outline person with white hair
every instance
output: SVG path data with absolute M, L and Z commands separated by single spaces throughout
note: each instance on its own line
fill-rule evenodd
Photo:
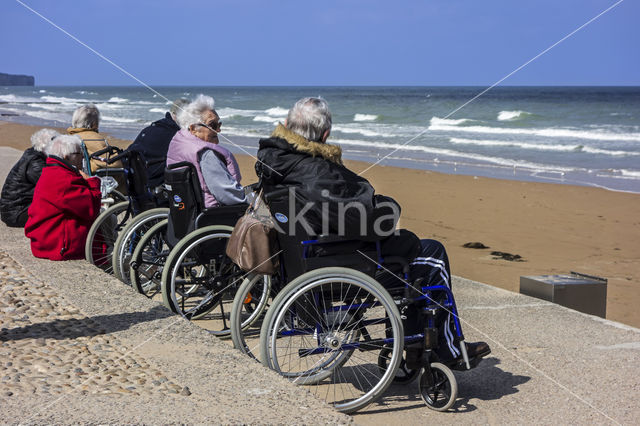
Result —
M 320 98 L 302 98 L 292 107 L 284 124 L 279 124 L 269 138 L 260 140 L 255 169 L 265 193 L 285 188 L 295 193 L 294 210 L 289 212 L 289 218 L 301 223 L 312 234 L 329 234 L 342 236 L 349 240 L 379 241 L 382 256 L 395 256 L 404 258 L 410 265 L 409 277 L 411 285 L 418 289 L 424 286 L 451 286 L 449 261 L 445 248 L 440 242 L 430 239 L 420 239 L 410 231 L 396 228 L 400 213 L 400 207 L 393 199 L 376 194 L 372 185 L 366 179 L 343 166 L 341 146 L 326 143 L 331 131 L 332 119 L 327 102 Z M 436 351 L 440 360 L 448 364 L 458 362 L 462 357 L 451 316 L 448 312 L 441 312 L 436 319 L 439 344 Z M 405 336 L 422 332 L 424 328 L 422 313 L 417 306 L 409 305 L 404 315 Z M 482 358 L 490 353 L 490 347 L 484 342 L 465 343 L 469 358 Z M 419 364 L 424 348 L 411 346 L 406 348 L 407 362 L 413 368 Z M 375 276 L 382 285 L 390 287 L 405 286 L 395 275 L 383 273 Z M 363 262 L 369 261 L 363 257 Z
M 214 98 L 200 94 L 194 101 L 185 106 L 178 112 L 177 119 L 181 128 L 171 140 L 167 155 L 167 165 L 183 162 L 190 162 L 196 167 L 206 208 L 222 205 L 231 205 L 247 202 L 244 190 L 240 183 L 241 175 L 236 159 L 229 150 L 219 145 L 218 134 L 221 129 L 221 120 L 214 108 Z
M 0 219 L 9 227 L 24 227 L 27 220 L 27 211 L 32 202 L 35 186 L 41 175 L 46 161 L 46 155 L 43 151 L 49 142 L 55 137 L 59 135 L 57 131 L 45 128 L 37 131 L 31 137 L 31 147 L 24 151 L 22 156 L 10 171 L 5 180 L 0 197 Z
M 31 241 L 31 249 L 34 256 L 54 260 L 83 259 L 86 239 L 91 226 L 100 211 L 101 192 L 99 178 L 89 176 L 81 170 L 83 154 L 82 149 L 82 141 L 79 137 L 70 135 L 61 135 L 54 138 L 46 147 L 47 158 L 45 167 L 34 191 L 33 200 L 28 210 L 28 217 L 25 227 L 25 234 Z
M 79 107 L 74 111 L 72 118 L 72 126 L 66 129 L 68 134 L 78 136 L 82 141 L 89 156 L 94 153 L 107 147 L 106 138 L 99 133 L 100 113 L 98 109 L 94 104 L 90 103 Z M 118 161 L 108 165 L 104 162 L 96 159 L 88 159 L 90 167 L 89 171 L 92 176 L 98 169 L 109 168 L 123 168 L 122 162 Z M 115 177 L 119 184 L 119 190 L 126 191 L 126 185 L 121 176 Z

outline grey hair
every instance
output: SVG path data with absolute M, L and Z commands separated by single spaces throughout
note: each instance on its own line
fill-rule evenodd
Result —
M 177 98 L 173 103 L 170 109 L 170 114 L 174 120 L 176 120 L 179 112 L 187 105 L 191 102 L 188 99 L 184 98 Z
M 100 114 L 98 109 L 93 103 L 89 103 L 91 104 L 84 105 L 76 109 L 73 114 L 72 121 L 72 127 L 78 128 L 82 128 L 93 129 L 97 130 L 99 126 Z
M 82 140 L 78 136 L 72 135 L 59 135 L 50 142 L 47 146 L 45 150 L 45 154 L 49 156 L 52 155 L 62 158 L 66 158 L 72 154 L 79 152 L 81 152 L 82 146 Z
M 52 140 L 54 138 L 61 134 L 52 129 L 45 128 L 40 130 L 39 130 L 32 135 L 30 139 L 32 144 L 33 149 L 40 152 L 43 152 L 45 148 Z
M 210 110 L 214 111 L 215 102 L 212 97 L 200 94 L 196 98 L 196 99 L 184 107 L 178 112 L 177 121 L 182 129 L 187 129 L 194 124 L 201 123 L 203 114 Z
M 298 100 L 288 113 L 287 120 L 287 128 L 292 131 L 304 137 L 310 141 L 321 142 L 323 135 L 326 131 L 331 129 L 332 123 L 332 119 L 328 104 L 325 100 L 321 98 L 308 97 Z

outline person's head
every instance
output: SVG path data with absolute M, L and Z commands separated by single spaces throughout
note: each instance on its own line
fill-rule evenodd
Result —
M 191 102 L 188 99 L 184 98 L 177 98 L 173 103 L 170 109 L 170 114 L 174 120 L 175 121 L 177 121 L 177 117 L 179 112 Z
M 60 135 L 58 132 L 52 129 L 44 128 L 34 133 L 31 137 L 31 141 L 33 149 L 40 152 L 44 151 L 46 146 L 52 141 L 52 139 Z
M 182 108 L 178 113 L 178 123 L 182 129 L 188 130 L 197 137 L 207 142 L 218 143 L 218 133 L 221 127 L 220 119 L 214 108 L 215 103 L 213 97 L 202 95 L 198 95 L 195 100 Z
M 328 104 L 324 99 L 320 98 L 307 97 L 297 101 L 293 107 L 289 110 L 285 125 L 288 129 L 298 134 L 311 141 L 324 143 L 330 134 L 332 123 L 332 119 Z
M 72 119 L 72 127 L 77 128 L 83 128 L 98 131 L 100 118 L 100 114 L 98 108 L 94 104 L 90 103 L 91 104 L 84 105 L 76 109 L 73 114 Z
M 60 135 L 56 137 L 46 146 L 45 153 L 49 156 L 54 155 L 67 161 L 79 169 L 82 167 L 82 160 L 83 156 L 82 151 L 82 141 L 78 136 L 72 135 Z

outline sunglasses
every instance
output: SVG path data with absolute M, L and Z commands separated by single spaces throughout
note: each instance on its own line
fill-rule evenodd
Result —
M 199 126 L 202 126 L 214 132 L 219 132 L 221 128 L 222 122 L 217 122 L 208 124 L 202 123 L 198 123 Z

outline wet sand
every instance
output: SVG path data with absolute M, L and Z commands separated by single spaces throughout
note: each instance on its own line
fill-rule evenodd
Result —
M 379 193 L 392 196 L 402 205 L 401 227 L 410 229 L 423 238 L 434 238 L 443 242 L 449 253 L 453 274 L 518 292 L 520 276 L 578 272 L 608 278 L 607 318 L 640 328 L 640 312 L 636 307 L 640 301 L 640 195 L 579 186 L 513 181 L 470 176 L 452 175 L 435 172 L 384 166 L 377 166 L 364 173 Z M 22 150 L 29 146 L 29 136 L 40 127 L 0 122 L 0 144 Z M 256 179 L 253 169 L 254 159 L 248 156 L 237 156 L 244 176 L 243 184 L 253 183 Z M 511 261 L 491 255 L 492 250 L 522 256 L 521 261 Z M 347 166 L 357 172 L 369 167 L 367 163 L 347 161 Z M 482 242 L 488 249 L 474 249 L 461 247 L 467 242 Z M 115 145 L 126 146 L 128 142 L 109 138 Z

